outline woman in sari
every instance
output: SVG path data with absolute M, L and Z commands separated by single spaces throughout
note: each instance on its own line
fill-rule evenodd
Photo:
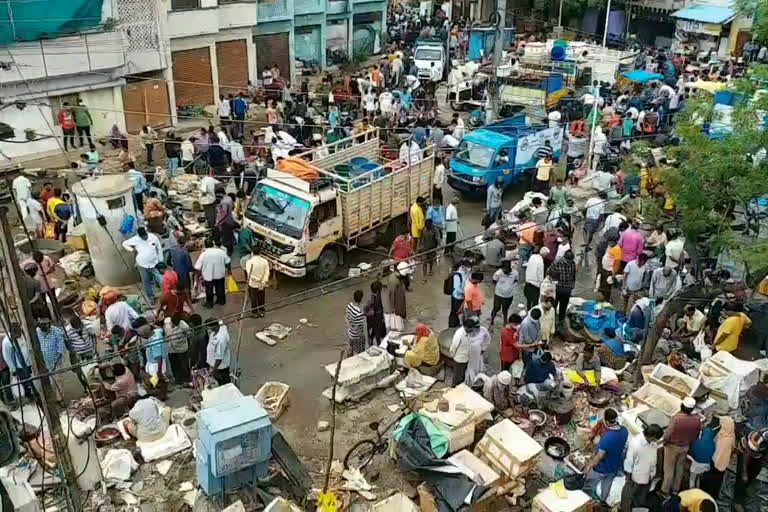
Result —
M 404 360 L 406 366 L 410 368 L 417 368 L 421 366 L 434 366 L 439 362 L 440 356 L 439 344 L 435 333 L 424 324 L 418 324 L 415 329 L 415 336 L 413 342 L 412 348 L 405 353 Z

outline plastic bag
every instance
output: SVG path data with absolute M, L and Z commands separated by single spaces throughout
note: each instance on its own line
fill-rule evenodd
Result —
M 55 223 L 46 223 L 45 225 L 44 234 L 44 238 L 47 239 L 54 239 L 56 238 L 55 231 Z
M 233 276 L 229 275 L 226 278 L 226 288 L 228 293 L 236 293 L 240 291 L 238 286 Z

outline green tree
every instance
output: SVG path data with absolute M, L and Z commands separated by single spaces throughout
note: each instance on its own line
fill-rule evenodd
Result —
M 768 147 L 768 131 L 762 129 L 764 113 L 760 110 L 768 110 L 768 98 L 754 100 L 752 83 L 745 80 L 736 84 L 735 90 L 740 91 L 745 99 L 734 108 L 730 117 L 732 132 L 723 138 L 712 138 L 702 131 L 702 121 L 708 120 L 717 122 L 723 120 L 714 110 L 714 98 L 705 92 L 688 99 L 686 113 L 678 117 L 676 131 L 681 143 L 669 151 L 669 156 L 678 162 L 679 166 L 665 170 L 662 175 L 665 188 L 675 201 L 678 213 L 678 224 L 692 248 L 699 241 L 707 253 L 697 256 L 715 256 L 724 250 L 741 255 L 750 268 L 768 266 L 768 242 L 746 238 L 743 233 L 734 229 L 734 214 L 748 210 L 751 202 L 757 197 L 768 195 L 768 177 L 765 164 L 755 165 L 752 156 Z
M 751 16 L 753 20 L 751 31 L 753 35 L 757 40 L 765 43 L 768 42 L 768 0 L 734 0 L 734 8 L 746 16 Z

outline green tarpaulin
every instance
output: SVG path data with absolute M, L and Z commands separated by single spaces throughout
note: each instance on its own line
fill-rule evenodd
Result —
M 99 26 L 102 22 L 102 8 L 103 0 L 0 0 L 0 44 L 6 45 L 14 42 L 56 38 Z

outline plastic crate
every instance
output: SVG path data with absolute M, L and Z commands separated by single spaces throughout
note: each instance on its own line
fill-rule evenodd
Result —
M 651 408 L 655 408 L 665 413 L 670 417 L 680 411 L 682 400 L 678 397 L 667 391 L 663 388 L 653 383 L 647 383 L 631 395 L 636 402 L 644 404 Z
M 289 403 L 288 393 L 290 386 L 281 382 L 273 381 L 268 381 L 259 389 L 255 396 L 260 405 L 266 410 L 270 418 L 273 422 L 277 420 L 287 407 Z

